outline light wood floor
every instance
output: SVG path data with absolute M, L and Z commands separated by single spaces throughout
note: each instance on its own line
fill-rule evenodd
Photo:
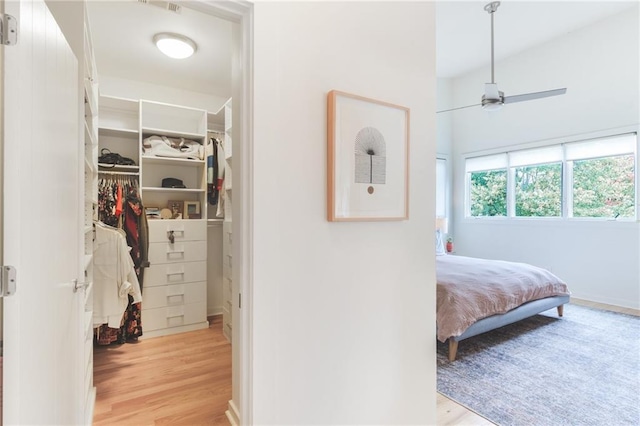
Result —
M 94 347 L 94 384 L 97 389 L 96 405 L 94 415 L 94 425 L 229 425 L 224 412 L 231 397 L 231 346 L 222 333 L 222 316 L 214 317 L 209 329 L 149 339 L 117 346 Z
M 214 317 L 209 329 L 176 335 L 143 340 L 137 343 L 118 346 L 96 347 L 94 354 L 94 382 L 98 391 L 93 425 L 229 425 L 224 413 L 231 396 L 231 346 L 222 334 L 221 317 Z M 484 426 L 494 424 L 442 395 L 437 393 L 437 425 L 442 426 L 464 425 L 471 426 Z M 573 299 L 573 303 L 640 316 L 640 311 Z

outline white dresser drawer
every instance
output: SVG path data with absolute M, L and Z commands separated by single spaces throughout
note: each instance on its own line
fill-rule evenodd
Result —
M 193 282 L 195 283 L 175 284 L 157 287 L 145 287 L 143 290 L 143 305 L 146 309 L 150 309 L 162 307 L 185 305 L 206 301 L 206 282 Z
M 207 242 L 206 241 L 193 241 L 177 242 L 173 244 L 158 242 L 149 244 L 149 252 L 148 259 L 151 265 L 171 263 L 202 261 L 206 261 L 207 257 Z
M 149 242 L 168 242 L 170 233 L 173 232 L 174 242 L 187 241 L 195 241 L 206 240 L 207 236 L 206 220 L 149 220 Z
M 170 263 L 152 265 L 144 271 L 144 275 L 143 288 L 183 283 L 205 281 L 207 280 L 207 270 L 205 260 L 198 262 Z
M 206 321 L 206 301 L 192 304 L 149 309 L 144 309 L 144 304 L 143 302 L 142 323 L 144 331 L 150 331 L 198 323 Z

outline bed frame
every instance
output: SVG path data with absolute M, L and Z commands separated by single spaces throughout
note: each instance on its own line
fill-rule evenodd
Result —
M 570 296 L 565 295 L 561 296 L 555 296 L 537 300 L 526 303 L 504 314 L 497 314 L 477 321 L 468 328 L 459 336 L 450 337 L 448 340 L 449 344 L 449 350 L 448 357 L 449 361 L 454 361 L 456 357 L 459 341 L 496 329 L 532 316 L 555 307 L 560 317 L 563 317 L 563 305 L 569 302 Z

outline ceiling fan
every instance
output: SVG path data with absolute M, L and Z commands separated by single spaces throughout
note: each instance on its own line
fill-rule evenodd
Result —
M 481 99 L 481 103 L 439 111 L 437 113 L 448 112 L 461 109 L 479 106 L 488 111 L 494 111 L 498 110 L 505 104 L 532 100 L 565 94 L 567 89 L 565 88 L 537 92 L 508 96 L 504 96 L 503 92 L 498 90 L 497 85 L 494 80 L 494 14 L 500 4 L 498 0 L 484 6 L 484 10 L 490 14 L 491 18 L 491 83 L 485 83 L 485 92 Z

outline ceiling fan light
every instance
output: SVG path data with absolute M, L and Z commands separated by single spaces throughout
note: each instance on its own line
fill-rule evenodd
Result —
M 169 33 L 158 33 L 152 39 L 160 51 L 171 58 L 180 59 L 184 59 L 190 57 L 197 50 L 197 46 L 195 42 L 187 37 L 179 34 Z
M 487 101 L 483 101 L 482 106 L 483 109 L 487 111 L 496 111 L 501 109 L 503 105 L 503 102 L 499 100 L 491 100 Z

